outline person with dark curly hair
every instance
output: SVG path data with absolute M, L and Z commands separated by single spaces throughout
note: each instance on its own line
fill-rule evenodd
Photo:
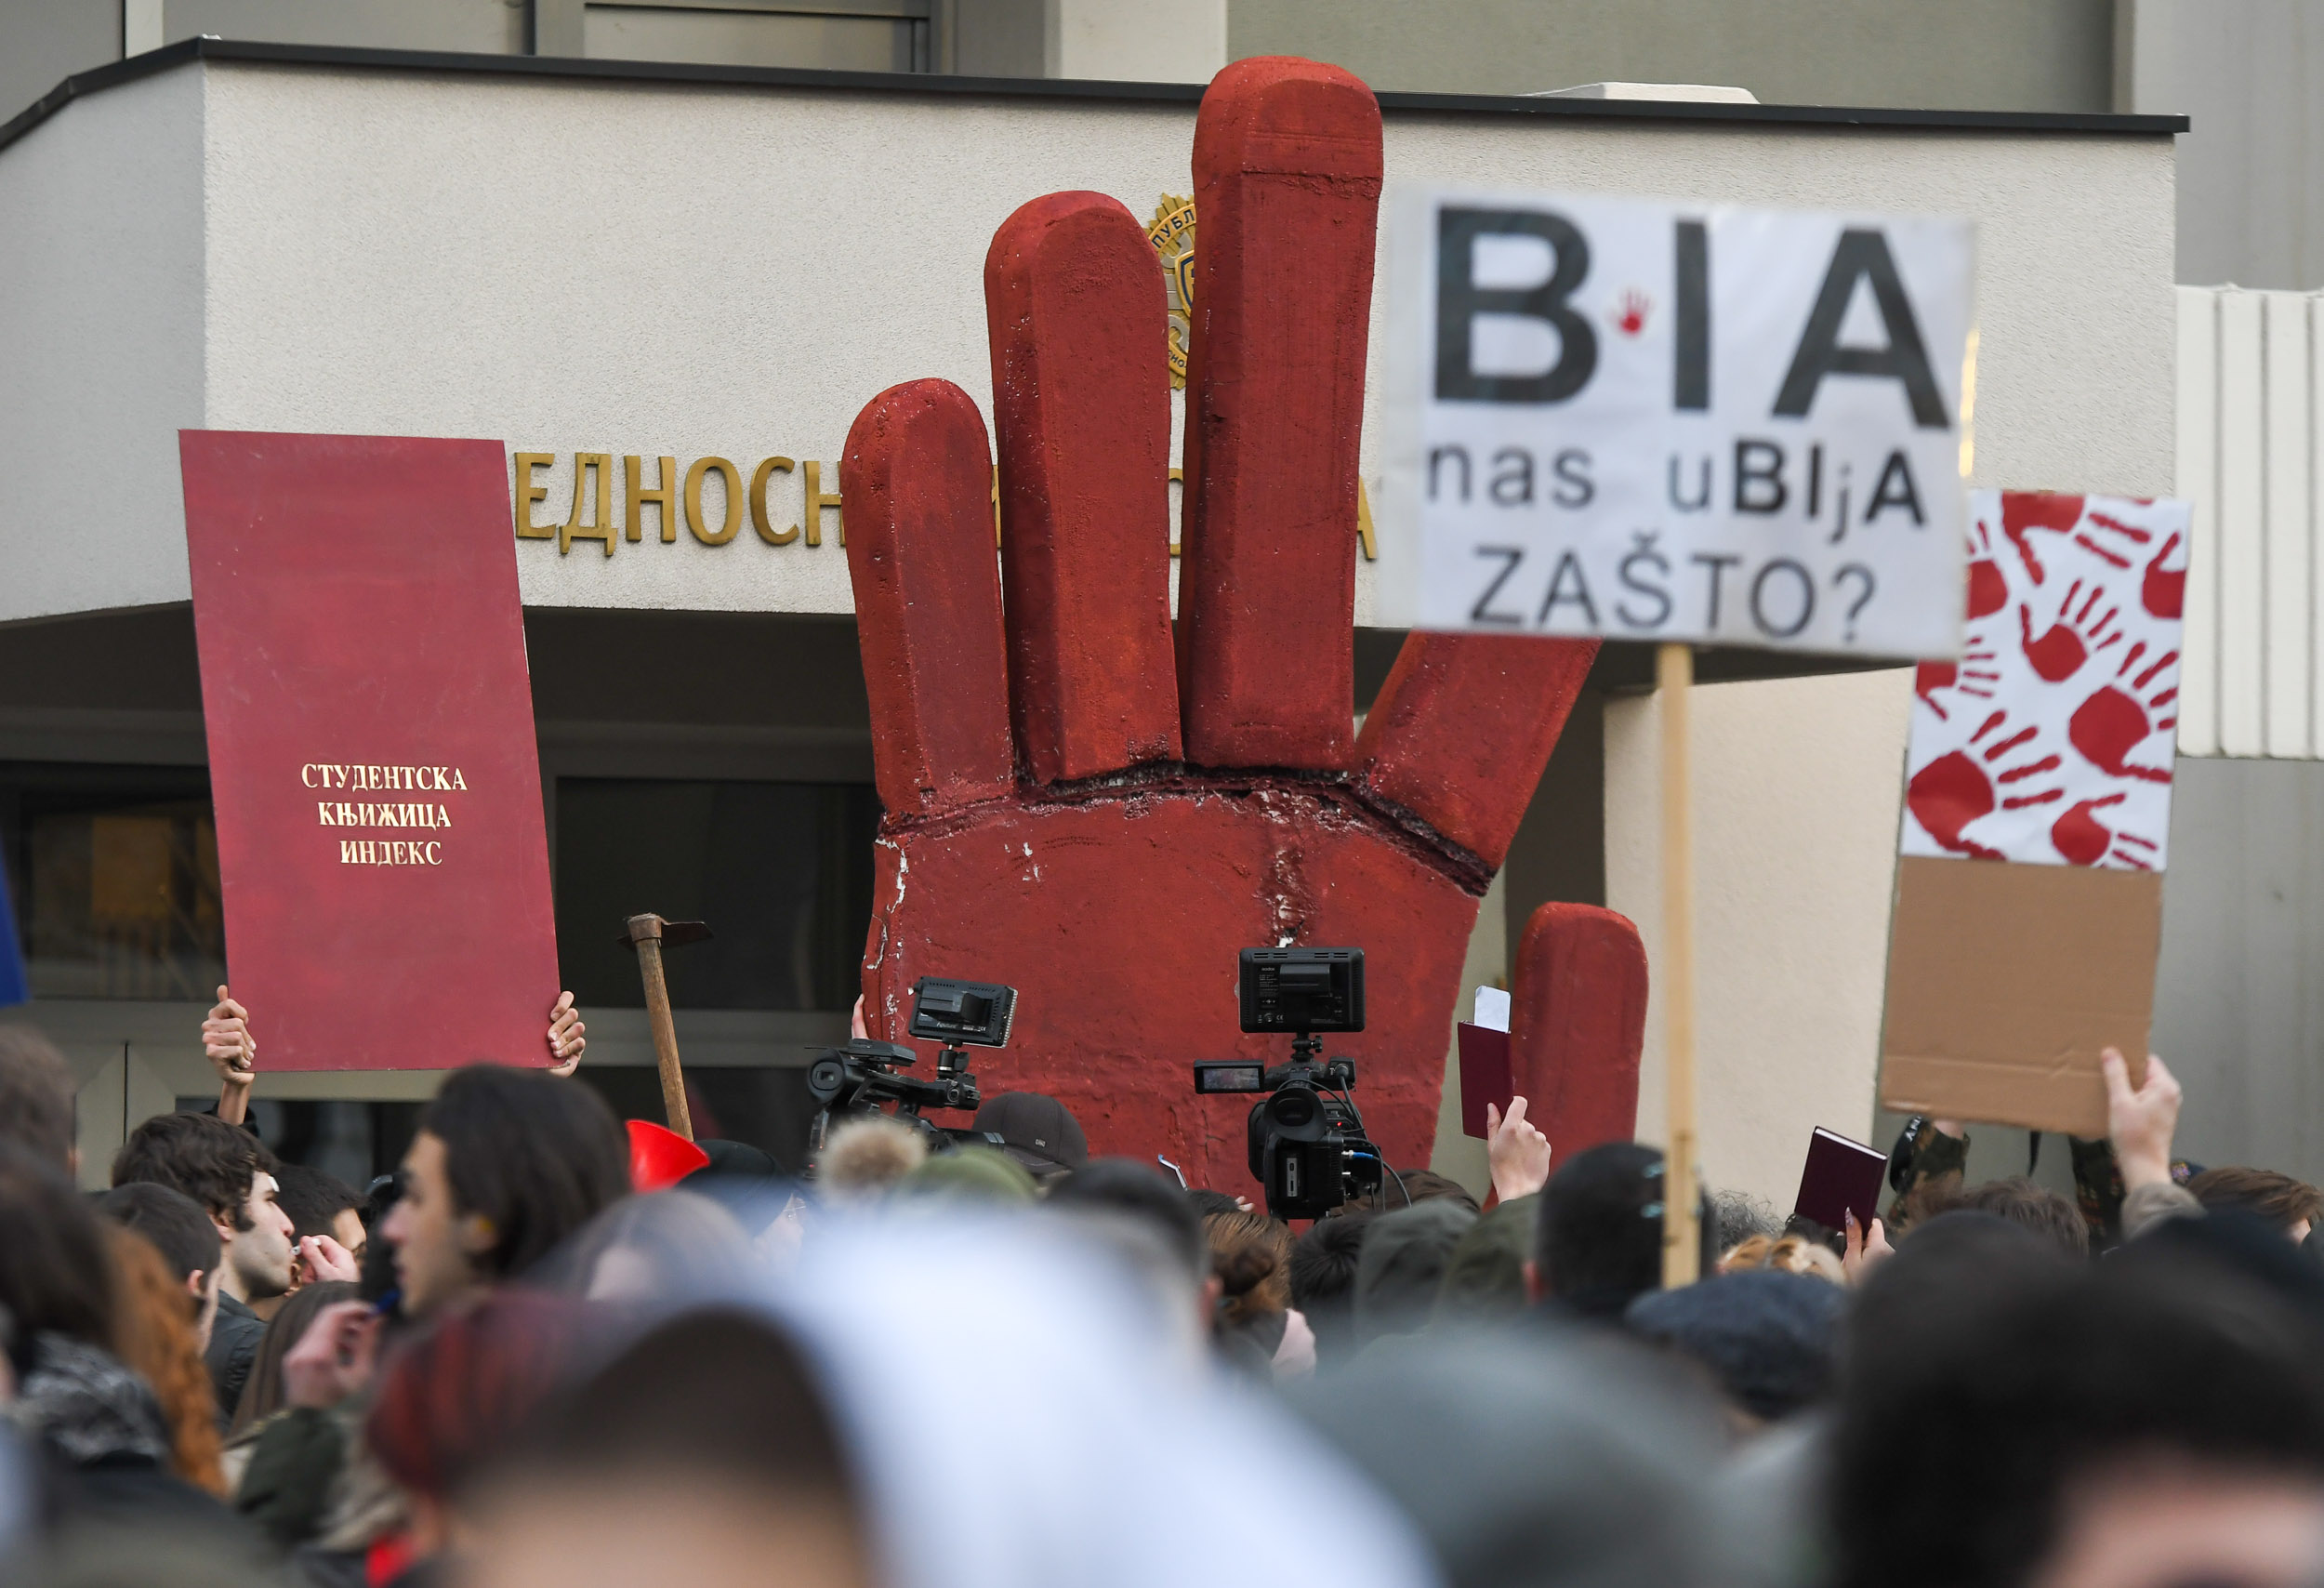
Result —
M 208 1215 L 221 1243 L 218 1305 L 205 1353 L 221 1417 L 229 1417 L 242 1392 L 264 1331 L 264 1321 L 292 1287 L 297 1252 L 292 1221 L 277 1203 L 276 1158 L 257 1137 L 206 1115 L 174 1113 L 156 1116 L 138 1127 L 115 1156 L 111 1181 L 116 1188 L 144 1182 L 168 1186 L 191 1198 Z M 353 1278 L 352 1267 L 324 1277 Z

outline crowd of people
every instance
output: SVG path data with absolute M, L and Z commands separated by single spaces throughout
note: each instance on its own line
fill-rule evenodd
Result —
M 936 1587 L 1233 1582 L 1791 1588 L 2286 1588 L 2324 1583 L 2324 1269 L 2311 1239 L 2324 1193 L 2282 1174 L 2175 1158 L 2179 1090 L 2163 1062 L 2108 1059 L 2109 1139 L 2072 1145 L 2075 1199 L 2022 1177 L 1970 1184 L 1961 1127 L 1917 1119 L 1897 1145 L 1882 1216 L 1830 1232 L 1736 1196 L 1704 1196 L 1700 1280 L 1665 1287 L 1663 1156 L 1629 1142 L 1563 1153 L 1512 1106 L 1492 1119 L 1486 1198 L 1417 1167 L 1298 1229 L 1231 1189 L 1186 1188 L 1155 1162 L 1098 1157 L 1056 1099 L 1016 1092 L 988 1101 L 967 1145 L 884 1115 L 836 1121 L 807 1177 L 736 1143 L 671 1186 L 638 1187 L 624 1126 L 571 1068 L 584 1042 L 567 1001 L 551 1013 L 551 1069 L 480 1065 L 454 1073 L 424 1110 L 400 1171 L 363 1191 L 277 1158 L 239 1118 L 252 1052 L 246 1014 L 223 1001 L 205 1032 L 230 1105 L 149 1118 L 120 1147 L 103 1192 L 78 1190 L 71 1072 L 30 1025 L 0 1026 L 0 1578 L 68 1587 L 438 1584 L 527 1588 L 654 1583 Z

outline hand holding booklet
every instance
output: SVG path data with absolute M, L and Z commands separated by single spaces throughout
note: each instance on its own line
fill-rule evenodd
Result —
M 1833 1231 L 1842 1230 L 1848 1214 L 1854 1213 L 1860 1227 L 1868 1229 L 1877 1211 L 1878 1196 L 1886 1170 L 1887 1157 L 1874 1148 L 1819 1127 L 1814 1130 L 1794 1211 Z
M 1488 1136 L 1487 1105 L 1505 1117 L 1514 1094 L 1512 1061 L 1510 1034 L 1510 994 L 1505 990 L 1488 986 L 1477 987 L 1473 1021 L 1459 1023 L 1457 1027 L 1459 1090 L 1463 1134 L 1483 1140 Z

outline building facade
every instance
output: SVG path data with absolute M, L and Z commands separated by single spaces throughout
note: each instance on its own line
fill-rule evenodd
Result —
M 190 40 L 109 68 L 12 126 L 0 157 L 0 429 L 20 462 L 0 482 L 0 828 L 41 998 L 27 1013 L 67 1045 L 83 1078 L 83 1154 L 93 1176 L 138 1118 L 213 1093 L 196 1028 L 223 965 L 174 433 L 180 427 L 492 436 L 507 449 L 565 974 L 589 1016 L 589 1077 L 644 1118 L 659 1112 L 634 972 L 611 939 L 634 910 L 711 920 L 721 938 L 672 958 L 681 1041 L 711 1128 L 785 1147 L 803 1126 L 802 1048 L 842 1034 L 868 905 L 869 738 L 845 566 L 836 460 L 857 408 L 891 382 L 932 374 L 988 392 L 980 269 L 994 226 L 1038 192 L 1093 187 L 1147 215 L 1184 192 L 1198 88 L 371 52 Z M 2171 488 L 2172 122 L 2107 116 L 1881 112 L 1386 94 L 1388 177 L 1971 215 L 1979 228 L 1978 483 L 2156 493 Z M 1784 1198 L 1809 1123 L 1868 1128 L 1908 676 L 1771 679 L 1765 657 L 1710 654 L 1699 717 L 1705 1145 L 1711 1180 Z M 1656 933 L 1647 658 L 1609 652 L 1538 795 L 1471 946 L 1474 979 L 1502 976 L 1516 927 L 1545 898 L 1608 902 Z M 434 1079 L 420 1053 L 407 1075 L 265 1077 L 260 1122 L 291 1149 L 353 1175 L 390 1158 Z M 1356 712 L 1365 708 L 1401 637 L 1372 627 L 1364 536 L 1400 529 L 1351 523 L 1358 571 Z M 1439 1164 L 1475 1176 L 1482 1158 L 1456 1128 L 1439 1132 Z M 1651 1041 L 1643 1132 L 1659 1128 Z M 2118 243 L 2093 260 L 2075 242 L 2098 230 Z

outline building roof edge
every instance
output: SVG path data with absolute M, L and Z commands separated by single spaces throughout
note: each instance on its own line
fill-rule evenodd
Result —
M 197 60 L 361 69 L 965 97 L 1196 104 L 1203 85 L 959 76 L 647 62 L 310 46 L 227 40 L 203 35 L 73 75 L 0 126 L 0 151 L 19 140 L 79 99 Z M 1390 92 L 1377 95 L 1384 113 L 1697 123 L 2120 136 L 2171 136 L 2189 129 L 2185 115 L 1938 110 Z

